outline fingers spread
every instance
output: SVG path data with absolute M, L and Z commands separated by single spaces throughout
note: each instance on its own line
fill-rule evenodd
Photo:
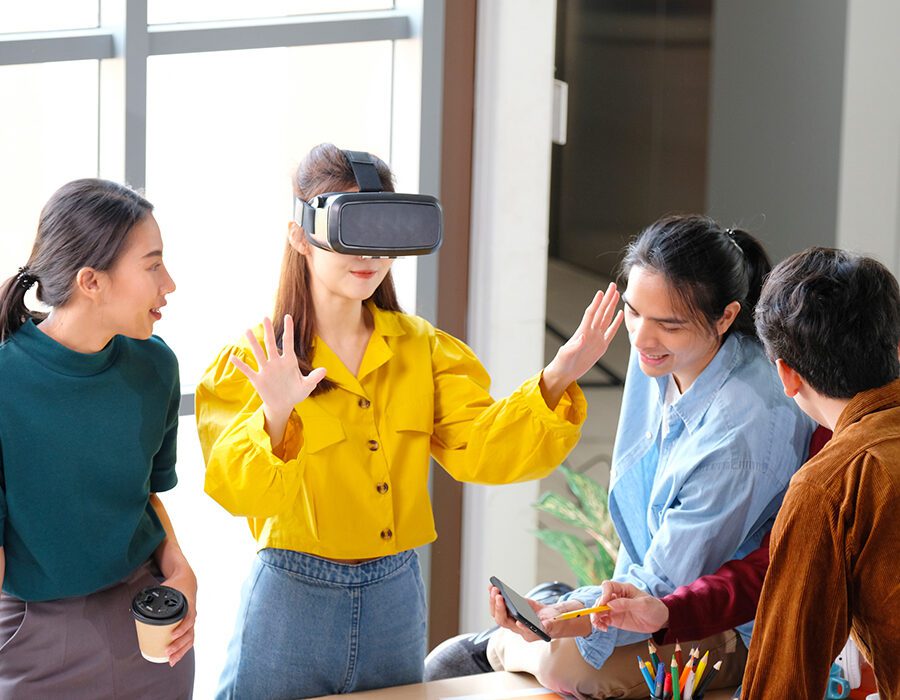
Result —
M 604 335 L 605 342 L 609 343 L 615 335 L 622 323 L 624 318 L 624 314 L 622 310 L 619 310 L 612 322 L 609 326 Z
M 591 325 L 591 329 L 604 328 L 608 325 L 614 314 L 619 300 L 619 295 L 614 284 L 611 283 L 602 302 L 598 307 L 593 317 Z
M 294 348 L 294 331 L 293 320 L 290 314 L 286 314 L 284 317 L 284 329 L 282 341 L 282 355 L 287 358 L 296 359 L 296 354 Z
M 236 356 L 232 355 L 228 358 L 234 366 L 252 381 L 257 373 L 248 365 Z
M 577 332 L 590 328 L 595 315 L 602 302 L 604 295 L 602 291 L 598 290 L 585 311 Z
M 267 360 L 267 356 L 266 352 L 260 344 L 255 335 L 249 328 L 245 333 L 253 355 L 256 360 L 258 368 L 262 368 Z
M 323 367 L 319 367 L 314 369 L 306 376 L 304 382 L 311 383 L 314 388 L 326 375 L 327 370 Z
M 264 320 L 264 333 L 266 348 L 269 357 L 278 356 L 277 345 L 275 337 L 274 328 L 271 320 L 267 316 Z

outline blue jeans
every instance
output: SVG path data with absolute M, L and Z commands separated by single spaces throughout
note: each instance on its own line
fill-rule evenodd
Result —
M 426 641 L 426 610 L 424 589 L 416 553 L 411 551 L 355 565 L 341 564 L 298 552 L 268 548 L 260 551 L 243 589 L 234 635 L 229 644 L 226 661 L 216 698 L 247 700 L 288 700 L 422 682 Z

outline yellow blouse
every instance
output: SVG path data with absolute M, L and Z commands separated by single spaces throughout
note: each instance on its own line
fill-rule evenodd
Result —
M 228 359 L 232 354 L 257 367 L 247 341 L 223 349 L 196 389 L 196 418 L 206 465 L 205 491 L 232 514 L 246 517 L 260 548 L 277 547 L 332 558 L 365 558 L 393 554 L 431 542 L 436 536 L 427 485 L 430 453 L 456 480 L 492 484 L 538 479 L 550 473 L 577 443 L 587 407 L 582 391 L 573 382 L 553 412 L 545 404 L 539 388 L 540 374 L 528 380 L 510 396 L 495 402 L 489 395 L 489 375 L 468 346 L 416 316 L 381 310 L 370 304 L 375 326 L 356 377 L 320 339 L 316 340 L 312 366 L 323 367 L 339 388 L 299 403 L 292 412 L 285 435 L 284 460 L 274 455 L 264 424 L 261 401 L 250 383 Z M 262 340 L 262 325 L 253 332 Z

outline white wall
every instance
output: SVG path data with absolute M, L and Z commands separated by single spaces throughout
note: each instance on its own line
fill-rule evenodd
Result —
M 811 245 L 837 246 L 872 255 L 900 274 L 900 48 L 895 32 L 900 25 L 900 4 L 893 0 L 792 0 L 759 0 L 753 3 L 718 0 L 715 6 L 714 49 L 708 199 L 709 212 L 728 223 L 741 222 L 763 239 L 774 260 Z
M 847 0 L 756 0 L 752 2 L 717 0 L 714 6 L 713 49 L 707 202 L 708 213 L 726 225 L 739 224 L 761 238 L 774 262 L 811 245 L 835 245 L 839 171 Z
M 492 395 L 506 395 L 542 367 L 548 236 L 552 89 L 556 8 L 554 0 L 492 0 L 479 3 L 477 25 L 472 219 L 468 340 L 493 376 Z M 460 622 L 462 630 L 478 630 L 489 622 L 486 591 L 490 575 L 497 575 L 513 586 L 527 591 L 536 581 L 537 542 L 532 533 L 538 521 L 531 505 L 538 495 L 538 482 L 499 487 L 466 486 L 464 495 L 462 584 Z
M 897 30 L 900 26 L 900 4 L 895 0 L 850 0 L 848 7 L 846 58 L 844 76 L 844 95 L 837 232 L 837 245 L 871 255 L 890 267 L 895 275 L 900 275 L 900 69 L 900 44 L 897 40 Z

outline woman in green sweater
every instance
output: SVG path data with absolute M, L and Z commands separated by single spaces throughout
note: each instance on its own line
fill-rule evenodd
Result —
M 156 493 L 175 487 L 176 435 L 180 392 L 175 354 L 151 331 L 167 295 L 176 288 L 162 261 L 162 242 L 150 203 L 130 189 L 108 181 L 87 178 L 63 185 L 44 206 L 30 260 L 0 287 L 0 683 L 0 698 L 191 698 L 196 579 L 177 542 L 166 511 Z M 153 664 L 141 658 L 129 605 L 135 592 L 160 582 L 184 593 L 189 610 L 167 651 L 169 664 Z M 27 309 L 25 296 L 35 284 L 38 299 L 51 309 L 47 315 Z

